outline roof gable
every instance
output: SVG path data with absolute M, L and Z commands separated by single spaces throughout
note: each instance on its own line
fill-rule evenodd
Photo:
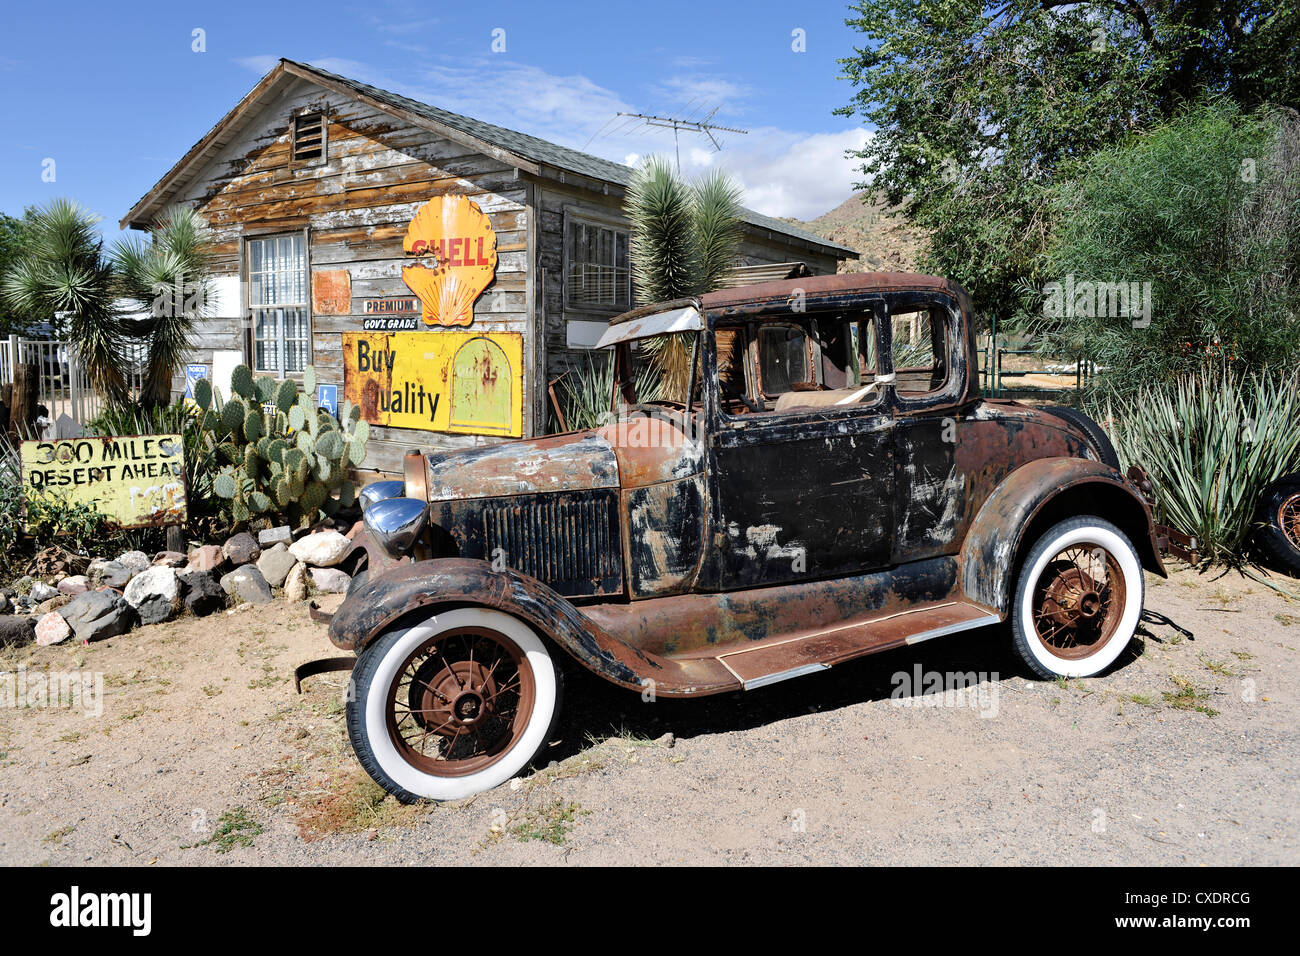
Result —
M 424 127 L 532 174 L 572 173 L 623 190 L 631 182 L 632 168 L 535 137 L 443 109 L 303 63 L 283 59 L 133 206 L 119 224 L 123 227 L 144 228 L 216 151 L 225 146 L 260 101 L 270 96 L 279 85 L 298 77 L 353 97 L 418 126 Z M 744 208 L 741 219 L 748 224 L 811 245 L 838 257 L 858 258 L 858 252 L 778 219 Z

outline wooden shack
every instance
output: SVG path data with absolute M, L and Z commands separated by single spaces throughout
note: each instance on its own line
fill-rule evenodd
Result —
M 306 64 L 283 59 L 122 218 L 121 226 L 147 230 L 168 207 L 183 202 L 198 210 L 216 233 L 217 288 L 197 333 L 188 378 L 207 373 L 220 386 L 233 363 L 246 362 L 258 373 L 300 378 L 306 365 L 314 365 L 325 401 L 354 398 L 372 424 L 366 469 L 395 473 L 408 448 L 451 448 L 546 432 L 549 384 L 596 341 L 611 317 L 632 306 L 627 221 L 620 209 L 631 168 L 407 98 Z M 776 219 L 746 210 L 737 267 L 778 265 L 813 274 L 834 273 L 839 260 L 857 253 Z M 184 392 L 187 376 L 178 374 L 174 389 Z

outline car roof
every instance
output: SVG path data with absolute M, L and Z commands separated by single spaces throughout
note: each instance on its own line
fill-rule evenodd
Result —
M 773 281 L 707 293 L 700 299 L 704 308 L 710 312 L 762 310 L 761 306 L 785 302 L 800 292 L 808 299 L 910 290 L 925 291 L 944 291 L 956 294 L 957 288 L 951 280 L 936 276 L 898 272 L 878 273 L 846 273 Z

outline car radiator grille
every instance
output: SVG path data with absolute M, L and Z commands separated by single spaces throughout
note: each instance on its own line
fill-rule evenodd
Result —
M 503 560 L 507 566 L 545 582 L 565 594 L 609 593 L 621 589 L 621 548 L 614 519 L 615 500 L 612 496 L 572 497 L 548 497 L 542 499 L 490 507 L 483 512 L 485 557 L 489 561 Z

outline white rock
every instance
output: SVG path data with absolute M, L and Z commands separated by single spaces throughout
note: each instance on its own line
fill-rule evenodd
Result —
M 308 565 L 321 568 L 334 566 L 344 555 L 352 543 L 344 536 L 335 530 L 328 530 L 307 535 L 292 544 L 289 549 L 298 560 Z
M 72 633 L 70 625 L 56 610 L 42 616 L 38 621 L 35 627 L 35 643 L 42 646 L 49 646 L 60 643 L 68 638 Z
M 284 583 L 284 598 L 291 603 L 299 603 L 305 600 L 307 596 L 306 579 L 306 565 L 297 562 L 290 571 Z
M 29 593 L 29 595 L 33 602 L 38 604 L 57 596 L 60 593 L 58 589 L 39 581 L 32 583 Z
M 351 580 L 350 576 L 340 569 L 334 568 L 310 568 L 310 573 L 313 584 L 318 591 L 328 593 L 341 593 L 346 592 Z
M 148 569 L 152 566 L 152 561 L 149 556 L 140 551 L 128 551 L 119 556 L 116 560 L 131 570 L 133 576 L 138 574 Z
M 175 568 L 163 566 L 151 566 L 131 579 L 124 590 L 123 597 L 138 613 L 143 624 L 159 623 L 172 617 L 180 606 L 179 587 Z

